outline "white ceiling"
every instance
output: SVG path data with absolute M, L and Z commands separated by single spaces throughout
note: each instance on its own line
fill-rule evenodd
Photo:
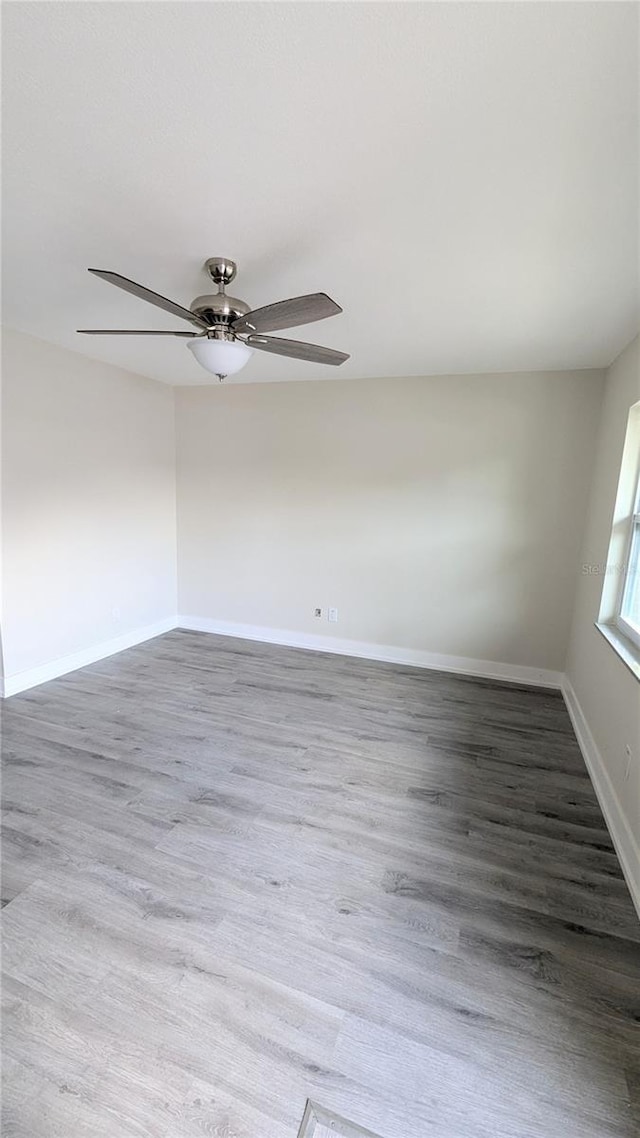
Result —
M 115 270 L 187 305 L 208 287 L 201 264 L 218 253 L 239 261 L 239 275 L 231 291 L 255 306 L 302 293 L 325 289 L 344 307 L 343 316 L 284 334 L 349 351 L 353 358 L 337 370 L 256 353 L 237 382 L 606 366 L 636 331 L 638 305 L 638 168 L 637 5 L 628 3 L 298 3 L 8 3 L 3 5 L 4 91 L 4 317 L 7 324 L 88 355 L 176 384 L 210 382 L 180 340 L 81 339 L 75 327 L 181 327 L 173 318 L 87 274 L 87 265 Z

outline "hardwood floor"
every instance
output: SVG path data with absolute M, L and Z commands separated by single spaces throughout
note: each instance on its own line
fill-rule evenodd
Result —
M 12 698 L 2 708 L 4 821 L 3 840 L 4 1138 L 296 1138 L 307 1098 L 383 1138 L 630 1138 L 640 1123 L 640 928 L 559 693 L 185 632 L 175 632 Z

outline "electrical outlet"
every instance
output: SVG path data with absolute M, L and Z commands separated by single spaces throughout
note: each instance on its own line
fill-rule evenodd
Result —
M 328 608 L 328 622 L 338 622 L 338 608 Z
M 320 607 L 316 607 L 314 611 L 314 615 L 317 619 L 322 617 L 322 610 Z

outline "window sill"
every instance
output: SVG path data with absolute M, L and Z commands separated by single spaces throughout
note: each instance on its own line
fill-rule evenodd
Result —
M 608 642 L 623 662 L 640 682 L 640 650 L 631 640 L 624 636 L 616 626 L 596 621 L 595 626 L 601 634 Z

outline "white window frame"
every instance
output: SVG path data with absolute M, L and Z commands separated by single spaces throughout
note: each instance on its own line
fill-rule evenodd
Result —
M 584 566 L 583 571 L 599 570 L 603 575 L 599 612 L 595 627 L 640 683 L 640 630 L 635 619 L 631 621 L 624 615 L 630 587 L 638 584 L 639 578 L 635 574 L 640 573 L 640 400 L 630 407 L 626 428 L 606 562 L 598 567 Z
M 636 479 L 636 488 L 633 503 L 633 510 L 628 519 L 628 531 L 625 552 L 624 570 L 618 597 L 615 619 L 615 623 L 622 634 L 640 649 L 640 626 L 630 622 L 623 614 L 628 590 L 635 584 L 635 579 L 640 572 L 640 469 Z M 640 455 L 638 464 L 640 467 Z

